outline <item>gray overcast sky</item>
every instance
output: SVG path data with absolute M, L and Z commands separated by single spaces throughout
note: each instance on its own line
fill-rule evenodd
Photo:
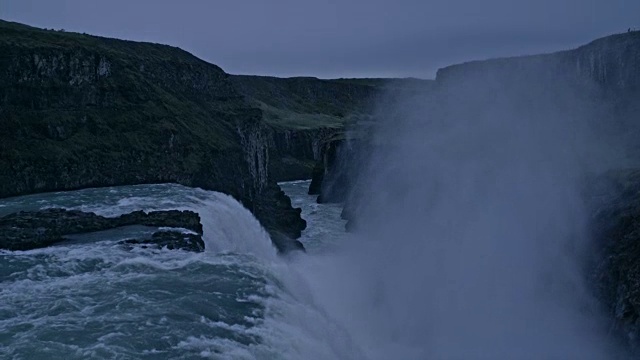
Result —
M 301 75 L 323 77 L 406 76 L 432 78 L 437 68 L 454 63 L 497 56 L 516 55 L 553 51 L 577 46 L 601 36 L 624 31 L 629 27 L 640 27 L 640 0 L 387 0 L 310 1 L 304 0 L 172 0 L 0 0 L 0 18 L 32 25 L 127 39 L 162 43 L 178 46 L 232 73 L 289 76 Z

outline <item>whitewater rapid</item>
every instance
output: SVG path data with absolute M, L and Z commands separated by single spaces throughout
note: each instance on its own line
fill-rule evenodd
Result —
M 37 250 L 0 253 L 0 358 L 15 359 L 302 359 L 382 359 L 513 358 L 509 356 L 495 357 L 497 344 L 489 342 L 484 344 L 493 354 L 468 349 L 483 340 L 483 334 L 474 330 L 483 324 L 472 323 L 455 329 L 447 328 L 445 333 L 467 334 L 466 342 L 452 345 L 426 320 L 430 316 L 434 321 L 458 315 L 446 312 L 446 299 L 439 303 L 443 291 L 455 287 L 426 289 L 420 279 L 444 275 L 420 272 L 427 264 L 409 255 L 410 262 L 395 263 L 390 256 L 401 243 L 358 238 L 344 232 L 345 221 L 340 218 L 341 206 L 337 204 L 317 204 L 314 197 L 306 194 L 309 181 L 280 184 L 309 224 L 300 238 L 308 252 L 279 256 L 266 233 L 251 213 L 231 197 L 219 193 L 173 185 L 140 185 L 25 196 L 0 201 L 0 215 L 15 211 L 57 207 L 92 211 L 109 217 L 132 211 L 177 209 L 197 211 L 202 218 L 206 248 L 204 253 L 122 246 L 117 241 L 135 236 L 136 228 L 82 236 L 72 242 Z M 557 349 L 542 348 L 538 353 L 586 354 L 573 343 L 558 343 Z M 525 344 L 515 344 L 509 353 L 532 359 L 537 357 L 523 350 Z M 466 304 L 473 309 L 478 305 L 470 298 L 464 298 Z M 496 316 L 496 321 L 524 321 L 528 319 L 502 319 Z M 602 353 L 593 352 L 591 358 L 601 358 Z
M 0 253 L 0 357 L 16 359 L 86 359 L 90 358 L 157 359 L 175 358 L 248 359 L 301 359 L 361 358 L 362 354 L 336 319 L 328 315 L 317 302 L 305 274 L 297 270 L 309 257 L 328 252 L 344 234 L 339 205 L 319 205 L 306 192 L 308 181 L 281 184 L 296 206 L 301 206 L 309 224 L 301 239 L 308 248 L 308 255 L 278 256 L 267 234 L 250 212 L 232 198 L 224 194 L 168 184 L 115 187 L 33 195 L 1 200 L 0 216 L 16 211 L 61 207 L 93 212 L 105 216 L 114 216 L 137 210 L 145 211 L 175 209 L 197 211 L 202 219 L 206 249 L 204 253 L 137 247 L 131 249 L 120 246 L 117 242 L 148 230 L 135 228 L 105 232 L 79 237 L 75 241 L 43 249 Z

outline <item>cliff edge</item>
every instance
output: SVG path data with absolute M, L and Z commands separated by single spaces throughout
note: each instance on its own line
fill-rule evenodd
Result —
M 279 234 L 279 238 L 297 238 L 305 225 L 298 209 L 293 209 L 289 200 L 268 176 L 268 161 L 261 110 L 250 106 L 237 91 L 223 70 L 175 47 L 40 29 L 0 20 L 0 140 L 0 198 L 30 193 L 104 186 L 171 182 L 231 194 L 249 208 L 270 232 Z M 285 249 L 287 239 L 277 247 Z

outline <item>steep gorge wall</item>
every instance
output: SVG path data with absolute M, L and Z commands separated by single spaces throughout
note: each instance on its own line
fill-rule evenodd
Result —
M 478 97 L 483 90 L 485 98 L 501 91 L 514 91 L 525 95 L 529 87 L 536 91 L 543 90 L 549 94 L 550 99 L 556 96 L 566 99 L 565 93 L 571 92 L 590 99 L 591 102 L 601 104 L 609 117 L 606 121 L 616 121 L 620 127 L 638 128 L 634 124 L 638 119 L 640 108 L 640 45 L 640 32 L 630 32 L 601 38 L 576 49 L 541 55 L 506 58 L 472 62 L 446 67 L 437 72 L 436 82 L 441 89 L 446 89 Z M 481 88 L 469 89 L 469 86 L 477 87 L 479 83 Z
M 432 81 L 413 79 L 383 79 L 379 78 L 361 79 L 333 79 L 329 80 L 307 77 L 280 78 L 265 76 L 232 75 L 231 80 L 238 90 L 252 104 L 263 111 L 263 118 L 270 128 L 269 135 L 269 166 L 272 177 L 278 181 L 308 179 L 328 171 L 328 162 L 333 161 L 334 155 L 327 156 L 327 151 L 332 151 L 345 137 L 345 130 L 355 123 L 372 121 L 372 114 L 379 99 L 386 93 L 394 90 L 421 89 L 426 86 L 432 85 Z
M 311 178 L 314 168 L 319 161 L 322 161 L 327 148 L 327 144 L 335 137 L 340 135 L 344 130 L 333 128 L 320 128 L 316 129 L 271 129 L 270 136 L 271 161 L 269 166 L 272 177 L 278 181 L 306 180 Z
M 265 140 L 268 135 L 260 110 L 250 106 L 236 90 L 222 70 L 179 49 L 168 46 L 102 38 L 85 35 L 42 30 L 13 23 L 0 22 L 0 141 L 0 197 L 31 193 L 102 186 L 170 182 L 224 192 L 234 196 L 252 211 L 269 231 L 296 239 L 304 227 L 304 221 L 268 175 Z
M 231 75 L 231 79 L 238 91 L 242 93 L 250 103 L 263 111 L 263 117 L 269 128 L 269 168 L 271 176 L 278 181 L 298 180 L 311 178 L 315 167 L 322 161 L 329 142 L 342 135 L 349 124 L 358 119 L 370 116 L 372 104 L 385 84 L 391 80 L 385 79 L 344 79 L 326 80 L 309 77 L 280 78 L 264 76 Z
M 640 169 L 622 169 L 605 173 L 590 181 L 589 197 L 589 205 L 592 210 L 591 226 L 595 244 L 592 269 L 590 274 L 590 279 L 596 287 L 598 295 L 614 320 L 611 325 L 611 331 L 620 334 L 631 347 L 636 354 L 640 354 Z
M 616 93 L 629 95 L 636 94 L 640 89 L 640 49 L 637 45 L 640 41 L 640 32 L 630 32 L 601 38 L 575 49 L 553 53 L 538 55 L 475 61 L 449 66 L 438 70 L 436 79 L 439 84 L 456 82 L 463 83 L 470 75 L 475 77 L 482 76 L 488 83 L 492 79 L 504 81 L 500 74 L 512 74 L 512 70 L 520 70 L 524 75 L 529 68 L 537 67 L 547 73 L 558 73 L 560 69 L 564 75 L 584 84 L 586 80 L 595 82 L 610 94 Z

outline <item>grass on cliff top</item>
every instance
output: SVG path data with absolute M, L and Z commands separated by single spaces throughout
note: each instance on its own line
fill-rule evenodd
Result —
M 406 88 L 427 86 L 434 83 L 435 80 L 427 79 L 422 79 L 409 77 L 407 78 L 344 78 L 325 80 L 331 82 L 347 84 L 359 85 L 375 87 L 388 89 L 389 88 Z
M 154 43 L 125 40 L 64 31 L 63 29 L 43 29 L 0 19 L 0 44 L 29 49 L 46 48 L 58 48 L 63 49 L 86 48 L 94 49 L 114 57 L 145 59 L 152 58 L 159 61 L 206 62 L 179 48 L 168 45 Z M 222 71 L 217 65 L 210 64 L 218 69 Z
M 250 102 L 263 111 L 263 118 L 266 123 L 276 128 L 302 130 L 306 130 L 320 128 L 343 128 L 348 121 L 348 118 L 329 115 L 321 113 L 300 113 L 272 106 L 260 101 L 254 100 Z
M 376 92 L 376 87 L 364 82 L 360 83 L 339 82 L 308 77 L 281 78 L 262 76 L 231 75 L 231 79 L 236 87 L 248 100 L 252 105 L 261 109 L 264 121 L 275 128 L 302 130 L 322 128 L 342 128 L 352 121 L 353 117 L 370 112 L 370 101 Z
M 427 87 L 433 84 L 433 80 L 424 80 L 412 78 L 401 79 L 389 78 L 347 78 L 326 80 L 310 77 L 279 78 L 267 76 L 231 75 L 231 80 L 239 91 L 244 94 L 251 104 L 263 110 L 263 118 L 269 125 L 279 128 L 294 129 L 342 128 L 371 115 L 379 98 L 385 91 L 408 90 Z
M 141 139 L 139 148 L 157 146 L 152 141 L 155 134 L 174 134 L 212 147 L 217 150 L 240 146 L 235 141 L 235 130 L 232 126 L 236 110 L 242 107 L 239 95 L 226 79 L 226 74 L 217 66 L 206 62 L 178 48 L 166 45 L 114 39 L 63 31 L 41 29 L 17 23 L 0 20 L 0 68 L 7 67 L 24 54 L 46 54 L 65 53 L 82 58 L 99 54 L 107 57 L 112 66 L 112 74 L 96 83 L 94 87 L 82 85 L 73 89 L 64 79 L 48 79 L 17 84 L 12 82 L 1 84 L 6 92 L 12 94 L 7 109 L 12 110 L 14 121 L 2 117 L 3 127 L 13 123 L 27 135 L 33 135 L 28 129 L 50 125 L 79 130 L 89 125 L 79 122 L 83 118 L 90 118 L 101 130 L 98 140 L 110 141 L 107 136 L 113 131 L 118 134 L 137 134 L 134 138 Z M 166 72 L 172 77 L 175 71 L 219 74 L 231 95 L 239 99 L 219 101 L 206 98 L 207 94 L 195 92 L 179 78 L 170 83 L 154 79 Z M 106 105 L 94 104 L 88 106 L 82 105 L 82 91 L 92 91 L 109 99 Z M 34 107 L 34 103 L 49 104 L 43 107 Z M 60 143 L 61 148 L 69 145 Z M 0 74 L 1 82 L 5 74 Z

